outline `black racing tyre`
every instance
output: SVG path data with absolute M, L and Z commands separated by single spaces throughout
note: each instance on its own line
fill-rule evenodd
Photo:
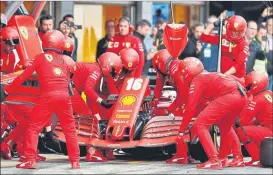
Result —
M 196 160 L 200 160 L 202 163 L 208 160 L 208 158 L 205 151 L 204 150 L 204 149 L 200 142 L 199 142 L 195 144 L 189 144 L 188 149 L 189 147 L 189 152 L 193 159 L 194 158 Z M 210 130 L 210 133 L 213 141 L 218 148 L 217 138 L 217 134 L 216 127 L 214 126 L 212 126 Z
M 273 167 L 273 137 L 267 138 L 266 138 L 261 142 L 260 151 L 260 162 L 263 167 Z
M 80 157 L 85 157 L 87 152 L 86 147 L 87 146 L 83 146 L 79 145 L 80 153 Z M 61 145 L 62 152 L 64 155 L 68 155 L 67 146 L 66 148 L 66 143 L 64 142 L 60 142 L 60 147 Z

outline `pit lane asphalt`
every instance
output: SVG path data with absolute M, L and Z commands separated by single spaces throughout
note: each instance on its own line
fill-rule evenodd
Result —
M 15 166 L 18 162 L 18 158 L 14 158 L 13 160 L 9 161 L 1 159 L 1 174 L 255 174 L 272 174 L 272 168 L 245 167 L 241 168 L 231 168 L 229 167 L 222 170 L 204 170 L 196 169 L 195 166 L 197 164 L 192 164 L 184 166 L 180 165 L 172 165 L 166 164 L 164 160 L 135 161 L 125 156 L 118 156 L 118 160 L 106 162 L 107 163 L 95 163 L 85 162 L 82 156 L 81 163 L 81 169 L 75 170 L 71 169 L 67 156 L 58 155 L 54 154 L 42 154 L 48 159 L 44 162 L 37 163 L 37 169 L 26 170 L 24 169 L 16 169 Z M 245 158 L 245 160 L 249 160 L 249 158 Z

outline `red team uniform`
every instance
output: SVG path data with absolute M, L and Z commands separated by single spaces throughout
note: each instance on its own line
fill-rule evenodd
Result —
M 236 71 L 233 75 L 237 77 L 243 79 L 245 75 L 246 71 L 246 63 L 247 57 L 249 53 L 249 46 L 248 42 L 247 42 L 243 39 L 246 28 L 246 23 L 244 19 L 242 17 L 238 16 L 234 16 L 230 18 L 229 18 L 227 23 L 226 25 L 226 29 L 227 33 L 222 37 L 222 48 L 221 69 L 221 73 L 225 73 L 232 67 L 234 67 Z M 218 45 L 219 41 L 219 36 L 207 35 L 203 33 L 200 37 L 201 41 L 215 45 Z
M 69 77 L 69 70 L 63 59 L 63 56 L 57 52 L 62 52 L 64 47 L 64 38 L 63 34 L 56 30 L 48 33 L 43 37 L 43 46 L 45 53 L 36 56 L 32 65 L 27 67 L 23 73 L 17 77 L 9 87 L 5 88 L 6 92 L 10 92 L 21 84 L 35 71 L 37 72 L 41 93 L 37 100 L 29 119 L 26 134 L 26 138 L 25 153 L 26 161 L 16 166 L 18 168 L 36 168 L 36 156 L 38 140 L 38 136 L 43 127 L 49 122 L 53 113 L 57 115 L 66 138 L 69 158 L 71 162 L 72 168 L 79 168 L 79 148 L 76 133 L 75 120 L 72 114 L 72 107 L 68 89 Z M 54 51 L 50 51 L 53 47 Z
M 136 69 L 134 75 L 135 77 L 139 77 L 142 75 L 142 71 L 145 63 L 143 46 L 140 40 L 134 36 L 130 34 L 124 36 L 120 35 L 117 35 L 110 39 L 109 43 L 108 44 L 107 52 L 112 52 L 118 55 L 121 50 L 125 48 L 132 48 L 138 53 L 139 57 L 139 62 L 138 69 Z
M 203 164 L 197 165 L 197 168 L 211 168 L 215 169 L 222 168 L 221 162 L 219 162 L 218 157 L 227 156 L 226 151 L 230 149 L 229 146 L 231 141 L 234 142 L 236 141 L 237 145 L 240 145 L 232 126 L 243 107 L 244 107 L 246 99 L 244 92 L 241 88 L 240 84 L 233 79 L 232 77 L 217 73 L 211 73 L 203 72 L 204 69 L 202 63 L 197 59 L 189 58 L 191 59 L 186 58 L 180 65 L 181 79 L 183 83 L 189 84 L 189 91 L 188 100 L 180 129 L 180 133 L 183 135 L 188 128 L 191 118 L 195 116 L 197 107 L 202 98 L 206 99 L 210 102 L 206 108 L 199 114 L 190 131 L 198 136 L 203 147 L 209 159 L 209 161 Z M 211 139 L 211 137 L 208 131 L 208 127 L 216 123 L 220 130 L 221 141 L 219 155 Z M 241 151 L 232 153 L 236 156 L 241 156 Z
M 250 99 L 248 103 L 245 107 L 243 111 L 241 112 L 240 119 L 236 125 L 237 127 L 236 131 L 239 138 L 244 145 L 245 145 L 248 152 L 252 158 L 252 161 L 246 163 L 246 165 L 253 166 L 260 166 L 260 146 L 265 137 L 272 137 L 273 126 L 272 115 L 272 91 L 266 90 L 268 86 L 268 77 L 263 73 L 254 72 L 250 72 L 246 78 L 246 84 L 247 88 L 253 96 L 252 100 Z

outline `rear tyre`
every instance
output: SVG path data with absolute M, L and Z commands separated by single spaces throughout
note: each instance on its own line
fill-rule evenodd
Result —
M 263 167 L 273 167 L 273 137 L 269 138 L 265 138 L 262 142 L 260 148 L 260 162 Z

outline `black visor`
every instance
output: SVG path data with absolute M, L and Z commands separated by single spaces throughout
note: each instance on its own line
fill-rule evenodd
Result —
M 14 45 L 12 46 L 19 44 L 19 39 L 13 39 L 11 40 L 2 40 L 6 43 L 4 44 L 10 45 Z

